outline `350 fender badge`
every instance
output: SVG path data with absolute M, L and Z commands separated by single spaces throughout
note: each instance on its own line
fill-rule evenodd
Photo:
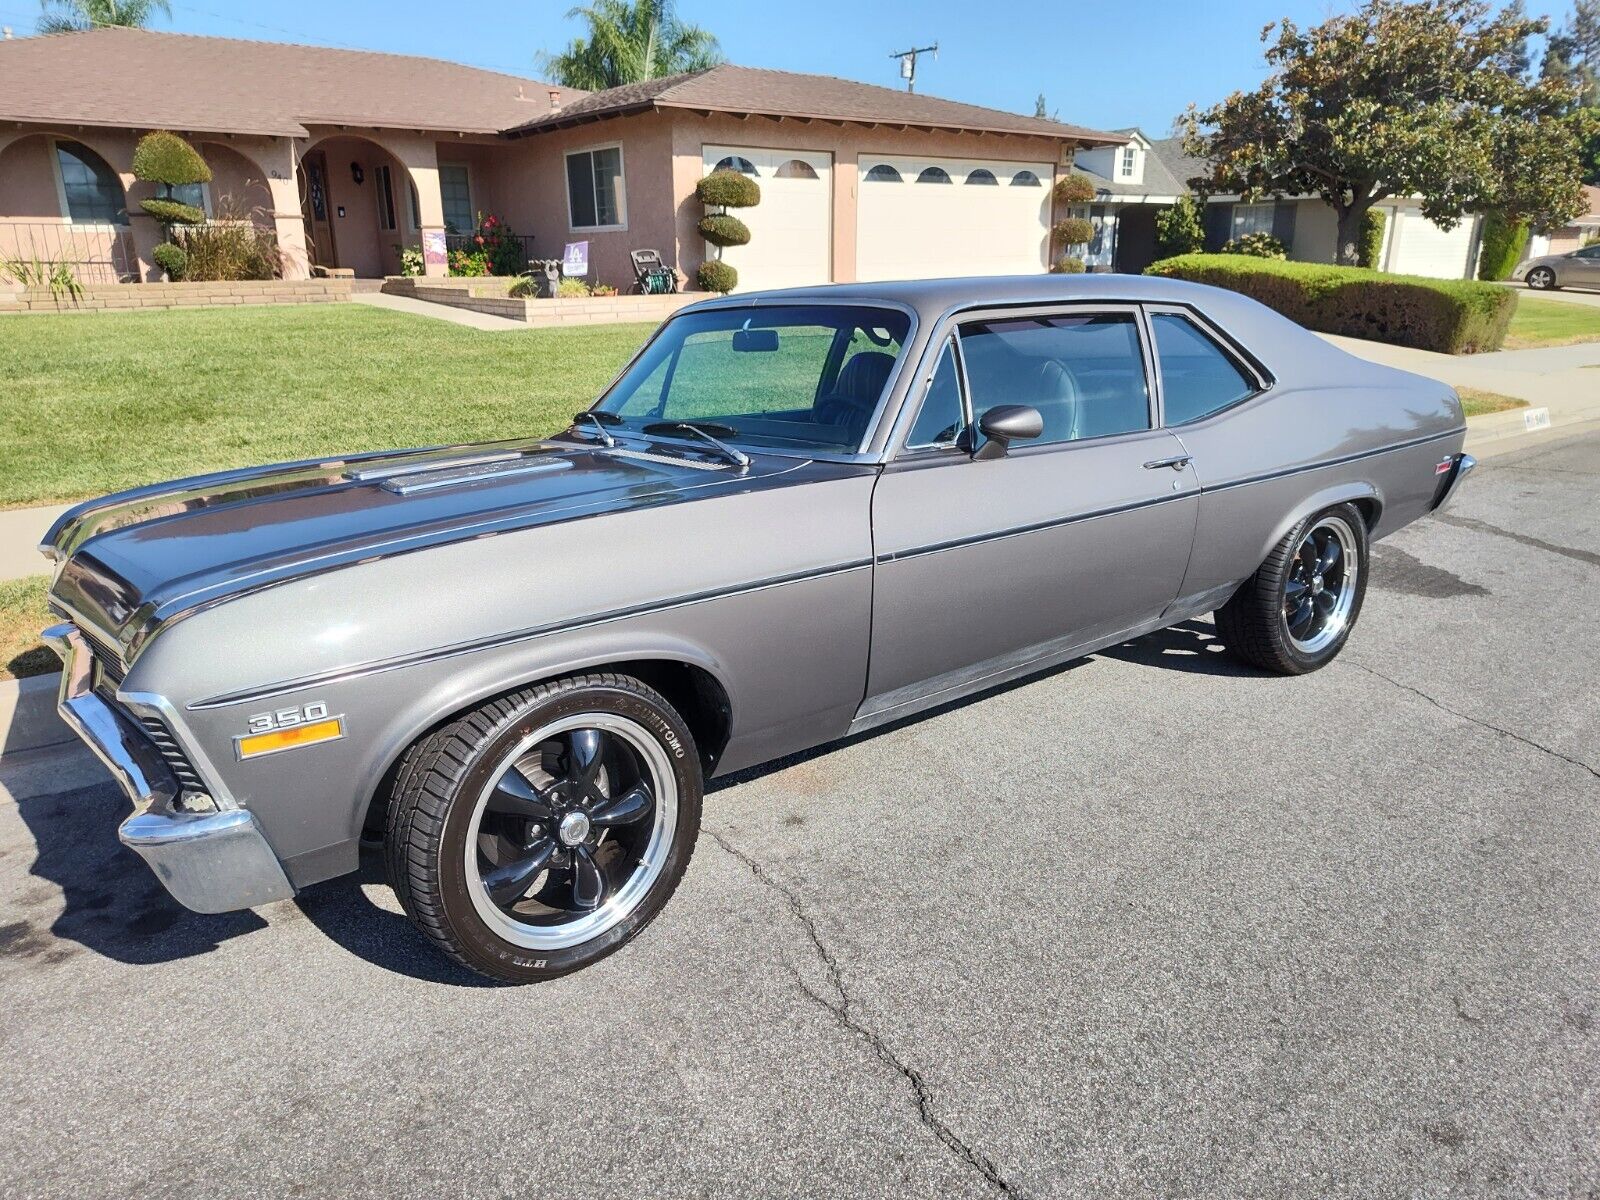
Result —
M 326 702 L 314 701 L 302 706 L 283 708 L 252 715 L 246 719 L 249 732 L 234 738 L 237 757 L 241 761 L 339 739 L 345 736 L 344 715 L 330 716 Z

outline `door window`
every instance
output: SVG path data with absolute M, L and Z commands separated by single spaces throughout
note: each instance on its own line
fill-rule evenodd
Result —
M 1198 420 L 1237 402 L 1257 390 L 1255 385 L 1226 353 L 1188 318 L 1177 313 L 1158 312 L 1150 314 L 1161 377 L 1165 424 L 1171 426 Z
M 906 447 L 910 449 L 954 445 L 965 423 L 953 342 L 946 341 L 916 420 L 907 436 Z
M 1149 395 L 1137 322 L 1132 312 L 995 319 L 961 326 L 960 337 L 973 414 L 978 414 L 998 405 L 1021 404 L 1037 408 L 1043 418 L 1043 432 L 1037 443 L 1060 442 L 1146 430 L 1151 427 Z

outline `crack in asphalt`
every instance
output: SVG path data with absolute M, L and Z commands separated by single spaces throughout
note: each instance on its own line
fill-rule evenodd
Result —
M 1345 660 L 1347 665 L 1373 676 L 1397 688 L 1412 693 L 1437 708 L 1455 717 L 1521 743 L 1544 754 L 1551 756 L 1583 769 L 1596 778 L 1600 780 L 1600 771 L 1586 762 L 1568 755 L 1513 731 L 1450 707 L 1417 687 L 1404 683 L 1361 663 Z
M 830 1014 L 840 1026 L 866 1041 L 880 1061 L 900 1075 L 912 1088 L 920 1121 L 953 1154 L 1004 1195 L 1021 1195 L 1003 1176 L 990 1158 L 960 1138 L 933 1110 L 931 1093 L 922 1074 L 895 1054 L 875 1031 L 850 1014 L 851 1001 L 837 960 L 795 892 L 771 874 L 756 858 L 741 850 L 714 831 L 703 831 L 727 853 L 746 866 L 758 882 L 778 895 L 803 931 L 825 969 L 836 1000 L 818 993 L 796 972 L 796 981 L 802 994 Z
M 1527 546 L 1595 566 L 1600 566 L 1600 554 L 1585 550 L 1565 546 L 1532 536 L 1505 529 L 1482 521 L 1449 513 L 1435 513 L 1432 517 L 1442 523 L 1511 540 Z

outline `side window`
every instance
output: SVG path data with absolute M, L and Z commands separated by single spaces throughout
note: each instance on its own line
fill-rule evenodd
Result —
M 1136 319 L 1131 312 L 1002 319 L 975 323 L 961 327 L 961 346 L 974 415 L 998 405 L 1021 404 L 1037 408 L 1044 419 L 1040 443 L 1061 442 L 1145 430 L 1151 428 L 1149 397 Z
M 1162 382 L 1165 423 L 1170 426 L 1198 420 L 1245 398 L 1256 390 L 1256 386 L 1215 342 L 1186 317 L 1176 313 L 1156 312 L 1151 317 Z
M 920 410 L 906 440 L 906 449 L 953 445 L 964 426 L 960 387 L 952 342 L 947 341 L 942 350 Z

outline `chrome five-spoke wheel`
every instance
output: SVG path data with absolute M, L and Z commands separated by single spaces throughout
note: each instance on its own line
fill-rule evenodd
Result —
M 1284 587 L 1283 616 L 1290 640 L 1301 653 L 1314 656 L 1338 639 L 1347 627 L 1354 602 L 1359 565 L 1356 535 L 1347 521 L 1337 516 L 1325 516 L 1307 531 L 1295 553 Z

